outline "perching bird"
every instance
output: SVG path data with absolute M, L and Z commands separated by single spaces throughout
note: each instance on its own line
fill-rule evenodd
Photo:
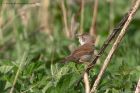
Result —
M 77 63 L 87 63 L 91 62 L 91 60 L 93 57 L 94 53 L 94 49 L 93 48 L 95 40 L 94 41 L 93 37 L 87 34 L 81 34 L 83 35 L 78 35 L 79 41 L 81 45 L 76 49 L 68 56 L 65 58 L 64 58 L 63 62 L 65 63 L 71 61 Z

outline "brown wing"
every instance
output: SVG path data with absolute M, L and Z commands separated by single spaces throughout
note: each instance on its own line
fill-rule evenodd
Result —
M 85 44 L 79 47 L 74 51 L 73 52 L 71 55 L 73 55 L 73 57 L 78 58 L 82 57 L 80 56 L 91 54 L 94 50 L 93 49 L 93 45 L 91 44 Z

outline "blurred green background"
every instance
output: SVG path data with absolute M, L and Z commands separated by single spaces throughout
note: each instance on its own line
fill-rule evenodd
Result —
M 70 54 L 70 52 L 78 46 L 78 41 L 75 37 L 75 33 L 81 31 L 85 32 L 89 32 L 92 24 L 92 20 L 95 20 L 93 16 L 93 9 L 95 0 L 85 0 L 83 9 L 84 11 L 82 15 L 81 10 L 81 4 L 82 0 L 30 0 L 0 0 L 0 93 L 84 93 L 84 86 L 82 82 L 77 88 L 74 87 L 75 83 L 78 79 L 84 69 L 84 65 L 76 64 L 72 62 L 64 65 L 60 63 L 61 59 Z M 103 76 L 96 93 L 130 93 L 134 92 L 138 79 L 140 76 L 140 11 L 138 10 L 134 18 L 129 27 L 128 31 L 120 45 L 114 55 L 112 60 Z M 124 15 L 130 8 L 132 4 L 133 0 L 98 0 L 98 6 L 96 22 L 96 31 L 98 39 L 97 45 L 96 43 L 97 53 L 100 48 L 115 25 L 121 20 Z M 112 45 L 111 43 L 95 67 L 90 73 L 90 82 L 95 79 L 106 56 Z

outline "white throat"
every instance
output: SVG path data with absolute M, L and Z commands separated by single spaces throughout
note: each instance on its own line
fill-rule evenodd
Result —
M 83 45 L 86 43 L 82 41 L 84 40 L 79 39 L 80 44 Z

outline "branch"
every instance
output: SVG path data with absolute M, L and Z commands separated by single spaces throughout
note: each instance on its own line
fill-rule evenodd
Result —
M 128 18 L 121 31 L 113 45 L 108 55 L 105 60 L 103 65 L 97 77 L 97 79 L 96 79 L 94 84 L 92 88 L 90 93 L 94 93 L 100 81 L 100 80 L 106 69 L 114 53 L 120 43 L 126 32 L 129 25 L 132 20 L 133 16 L 134 18 L 134 14 L 135 14 L 137 9 L 138 9 L 140 2 L 140 0 L 137 0 L 134 5 L 134 7 L 133 5 L 129 13 L 127 14 L 129 15 Z
M 139 80 L 137 84 L 137 86 L 135 92 L 136 93 L 140 93 L 140 77 Z
M 99 58 L 104 52 L 106 48 L 107 48 L 109 44 L 120 31 L 124 25 L 128 18 L 128 14 L 127 12 L 119 23 L 113 30 L 112 32 L 102 46 L 98 53 L 94 58 L 93 60 L 86 68 L 83 72 L 79 80 L 77 81 L 76 82 L 76 86 L 78 86 L 79 85 L 81 80 L 82 80 L 84 73 L 87 72 L 88 73 L 93 66 L 94 68 L 94 66 Z
M 96 65 L 96 62 L 100 56 L 104 53 L 105 49 L 107 48 L 109 44 L 114 38 L 122 28 L 127 20 L 128 18 L 128 13 L 126 14 L 125 15 L 118 25 L 117 24 L 116 28 L 113 29 L 113 31 L 109 36 L 102 46 L 99 52 L 95 58 L 93 60 L 88 66 L 86 70 L 87 71 L 91 69 L 94 65 L 95 63 Z
M 84 73 L 84 77 L 82 78 L 84 78 L 85 88 L 85 93 L 89 93 L 90 91 L 90 86 L 88 78 L 88 73 Z
M 85 0 L 81 0 L 81 4 L 80 8 L 81 12 L 80 10 L 81 14 L 80 23 L 80 33 L 83 33 L 83 29 L 84 19 L 84 10 Z
M 96 22 L 97 18 L 98 6 L 98 0 L 95 0 L 94 5 L 93 13 L 92 24 L 90 28 L 90 34 L 96 37 L 97 37 L 96 28 Z
M 62 12 L 63 14 L 63 19 L 66 33 L 66 35 L 69 39 L 70 37 L 70 33 L 68 24 L 67 15 L 66 8 L 65 7 L 64 0 L 60 0 Z

